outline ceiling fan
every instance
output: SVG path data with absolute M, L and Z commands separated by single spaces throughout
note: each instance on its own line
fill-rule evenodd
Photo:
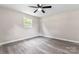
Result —
M 48 8 L 52 8 L 52 6 L 45 6 L 42 4 L 37 4 L 37 6 L 30 6 L 28 7 L 35 8 L 37 9 L 33 12 L 36 13 L 38 11 L 42 11 L 42 13 L 45 13 L 44 9 Z

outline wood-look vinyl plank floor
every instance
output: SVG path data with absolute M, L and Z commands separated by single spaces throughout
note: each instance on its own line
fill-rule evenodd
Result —
M 56 39 L 54 39 L 43 37 L 34 37 L 36 38 L 32 38 L 27 40 L 27 39 L 20 41 L 7 44 L 0 46 L 0 54 L 78 54 L 79 52 L 79 44 L 74 43 L 60 40 Z

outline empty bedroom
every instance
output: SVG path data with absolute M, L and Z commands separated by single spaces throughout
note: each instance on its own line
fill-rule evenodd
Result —
M 79 54 L 79 4 L 0 4 L 0 54 Z

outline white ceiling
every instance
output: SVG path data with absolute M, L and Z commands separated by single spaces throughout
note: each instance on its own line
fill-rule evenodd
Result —
M 1 4 L 0 6 L 3 7 L 4 7 L 16 10 L 22 12 L 26 13 L 27 14 L 34 15 L 32 16 L 42 17 L 53 14 L 65 12 L 75 10 L 79 10 L 79 4 L 43 4 L 46 6 L 47 5 L 51 5 L 52 7 L 53 8 L 47 9 L 43 9 L 47 12 L 44 14 L 40 11 L 36 12 L 37 13 L 32 13 L 35 12 L 33 11 L 37 9 L 28 7 L 29 6 L 36 6 L 36 4 Z

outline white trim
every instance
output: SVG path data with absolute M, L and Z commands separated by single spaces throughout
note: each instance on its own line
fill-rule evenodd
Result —
M 18 39 L 13 40 L 0 43 L 0 46 L 6 44 L 18 41 L 28 39 L 39 36 L 40 35 L 33 35 L 29 37 L 25 37 Z
M 79 41 L 70 40 L 62 38 L 54 37 L 47 35 L 43 35 L 44 37 L 53 38 L 60 40 L 66 41 L 70 42 L 77 43 L 79 44 Z
M 79 44 L 79 41 L 70 40 L 62 38 L 53 37 L 48 35 L 44 35 L 40 34 L 42 35 L 33 35 L 29 37 L 25 37 L 15 40 L 17 39 L 13 40 L 0 43 L 0 45 L 2 45 L 14 42 L 27 39 L 33 38 L 39 36 L 47 37 L 50 38 L 54 38 L 60 40 L 72 42 L 77 43 Z

